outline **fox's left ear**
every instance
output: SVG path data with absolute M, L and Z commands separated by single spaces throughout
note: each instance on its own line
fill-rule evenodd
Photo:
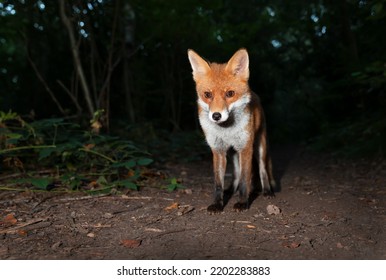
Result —
M 248 80 L 249 76 L 249 58 L 246 49 L 240 49 L 234 54 L 228 62 L 226 66 L 226 70 L 229 71 L 235 76 L 239 77 L 243 79 Z

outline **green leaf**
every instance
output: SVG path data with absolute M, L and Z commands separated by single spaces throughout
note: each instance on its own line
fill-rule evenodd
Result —
M 148 165 L 153 162 L 153 160 L 149 158 L 140 158 L 139 160 L 138 158 L 137 164 L 141 166 L 145 166 Z
M 104 186 L 109 184 L 108 183 L 108 182 L 106 178 L 104 177 L 106 176 L 100 176 L 96 182 L 100 185 Z
M 48 185 L 51 183 L 52 183 L 52 178 L 21 178 L 23 179 L 19 179 L 15 180 L 15 183 L 25 184 L 26 183 L 31 184 L 36 187 L 40 189 L 46 190 Z
M 171 180 L 171 184 L 175 185 L 178 184 L 177 179 L 176 178 L 172 178 Z
M 48 185 L 52 182 L 52 179 L 50 178 L 32 178 L 31 181 L 32 185 L 33 185 L 38 188 L 41 189 L 46 189 Z
M 128 180 L 124 180 L 116 181 L 115 183 L 117 186 L 121 186 L 127 188 L 135 190 L 138 190 L 138 186 L 130 180 L 126 179 Z
M 39 153 L 39 157 L 38 159 L 39 161 L 50 156 L 52 153 L 56 151 L 56 148 L 50 147 L 52 148 L 45 148 L 40 150 Z
M 130 169 L 134 167 L 135 165 L 136 167 L 136 161 L 134 160 L 130 160 L 130 161 L 114 163 L 115 164 L 111 164 L 111 167 L 117 168 L 122 167 L 126 167 L 124 168 Z
M 170 192 L 171 192 L 177 189 L 177 185 L 171 184 L 167 186 L 167 190 Z
M 7 138 L 6 141 L 7 144 L 17 144 L 19 140 L 19 139 L 23 137 L 23 135 L 16 133 L 6 133 L 5 136 Z
M 183 189 L 185 188 L 182 184 L 178 183 L 178 182 L 177 178 L 173 178 L 170 180 L 170 184 L 166 186 L 167 190 L 171 192 L 177 189 Z

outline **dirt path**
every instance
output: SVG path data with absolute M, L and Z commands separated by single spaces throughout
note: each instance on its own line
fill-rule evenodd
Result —
M 0 193 L 0 259 L 386 259 L 386 162 L 354 162 L 325 159 L 288 149 L 275 152 L 274 162 L 282 190 L 272 199 L 266 199 L 260 196 L 255 199 L 248 211 L 240 213 L 232 212 L 232 206 L 238 198 L 232 197 L 223 213 L 211 216 L 205 211 L 212 198 L 212 175 L 209 161 L 176 166 L 170 165 L 166 167 L 170 175 L 181 177 L 187 189 L 171 192 L 154 188 L 144 188 L 140 191 L 108 196 L 90 197 L 80 194 L 73 196 L 55 195 L 51 193 L 42 194 L 5 192 Z M 267 211 L 268 204 L 280 208 L 280 213 L 270 215 Z

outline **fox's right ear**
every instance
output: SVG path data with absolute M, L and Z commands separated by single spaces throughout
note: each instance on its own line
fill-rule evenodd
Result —
M 200 75 L 204 75 L 208 73 L 210 71 L 210 67 L 208 63 L 203 59 L 195 52 L 193 50 L 189 49 L 188 52 L 188 56 L 191 66 L 193 70 L 193 76 L 194 78 Z

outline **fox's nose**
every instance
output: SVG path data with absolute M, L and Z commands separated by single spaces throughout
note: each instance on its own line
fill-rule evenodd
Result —
M 213 113 L 212 116 L 213 120 L 218 121 L 221 119 L 221 113 L 217 112 Z

